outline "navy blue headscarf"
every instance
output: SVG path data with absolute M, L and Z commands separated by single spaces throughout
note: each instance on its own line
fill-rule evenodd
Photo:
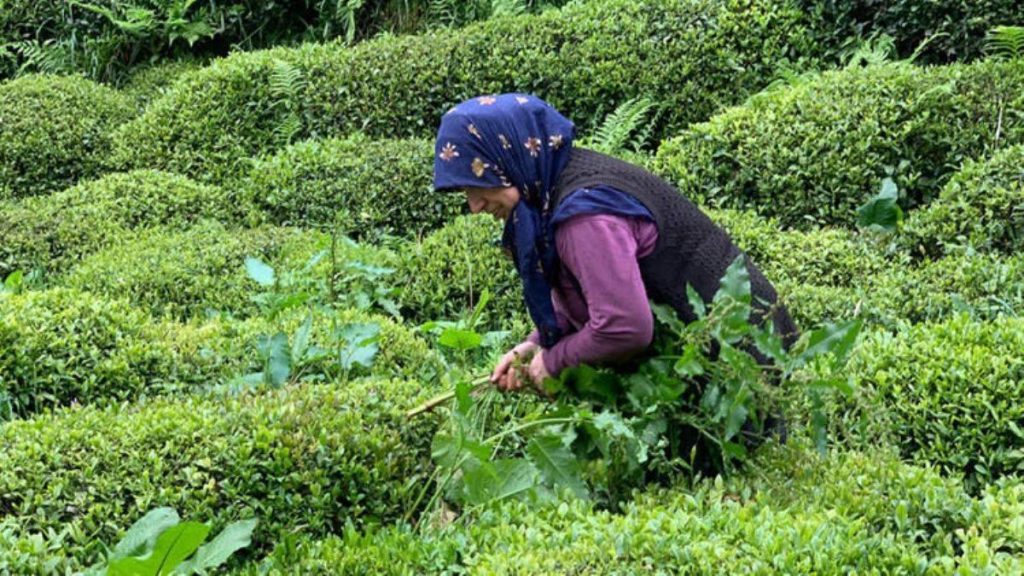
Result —
M 599 212 L 626 215 L 650 215 L 643 206 L 629 195 L 608 190 L 593 190 L 583 194 L 575 193 L 561 203 L 553 216 L 550 209 L 551 196 L 559 176 L 569 160 L 575 129 L 573 123 L 544 101 L 532 95 L 513 93 L 473 98 L 456 105 L 443 116 L 435 144 L 434 190 L 454 190 L 516 186 L 521 198 L 505 225 L 502 243 L 512 254 L 523 283 L 526 305 L 539 333 L 542 346 L 550 349 L 562 336 L 551 299 L 551 282 L 558 268 L 558 256 L 554 241 L 554 224 L 576 214 Z

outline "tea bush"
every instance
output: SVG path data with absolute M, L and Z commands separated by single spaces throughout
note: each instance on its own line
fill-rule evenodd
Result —
M 284 531 L 321 536 L 340 530 L 348 522 L 358 525 L 385 523 L 400 517 L 411 504 L 428 470 L 429 442 L 438 423 L 433 417 L 405 418 L 405 410 L 436 390 L 418 382 L 371 380 L 340 385 L 301 385 L 270 392 L 226 397 L 183 396 L 102 409 L 86 407 L 10 423 L 0 428 L 0 512 L 16 522 L 22 534 L 68 529 L 62 551 L 84 566 L 101 554 L 100 543 L 115 541 L 119 531 L 155 506 L 171 506 L 188 516 L 212 523 L 214 531 L 243 516 L 260 519 L 248 555 L 263 553 Z
M 771 281 L 786 281 L 834 286 L 848 285 L 887 271 L 893 266 L 892 258 L 874 243 L 848 230 L 840 228 L 826 228 L 806 231 L 783 230 L 776 219 L 759 217 L 756 213 L 745 211 L 711 209 L 706 211 L 710 218 L 728 232 L 734 241 L 762 270 Z
M 583 3 L 538 15 L 497 19 L 461 29 L 371 40 L 350 48 L 335 44 L 235 54 L 181 79 L 167 95 L 151 104 L 144 115 L 116 132 L 115 165 L 167 169 L 218 183 L 240 176 L 247 168 L 244 158 L 265 154 L 301 138 L 340 136 L 361 131 L 378 138 L 431 137 L 442 114 L 457 102 L 483 93 L 518 90 L 536 93 L 573 118 L 584 132 L 592 128 L 620 103 L 641 94 L 652 98 L 663 111 L 651 132 L 656 138 L 709 115 L 723 103 L 736 102 L 769 82 L 782 61 L 796 62 L 817 52 L 800 10 L 768 0 L 674 0 L 667 2 L 613 0 Z
M 209 309 L 241 316 L 248 316 L 260 311 L 251 297 L 261 289 L 247 274 L 244 261 L 248 257 L 257 258 L 276 267 L 286 263 L 299 267 L 320 248 L 329 243 L 328 238 L 294 229 L 275 227 L 248 229 L 231 229 L 211 220 L 186 230 L 160 228 L 146 229 L 86 258 L 59 281 L 64 285 L 105 296 L 123 298 L 157 316 L 168 315 L 180 318 L 198 317 Z
M 11 520 L 0 520 L 0 572 L 8 574 L 71 574 L 74 566 L 60 552 L 60 540 L 56 533 L 47 534 L 45 538 L 42 534 L 23 535 L 19 533 L 18 524 Z
M 979 251 L 996 251 L 1011 255 L 1024 251 L 1024 145 L 1016 145 L 998 152 L 988 159 L 968 162 L 944 187 L 939 197 L 927 207 L 913 214 L 905 226 L 903 244 L 909 244 L 914 253 L 934 255 L 967 249 Z
M 110 135 L 114 128 L 135 116 L 135 108 L 128 98 L 114 90 L 78 77 L 31 75 L 0 84 L 0 200 L 45 194 L 65 188 L 82 179 L 95 177 L 104 170 L 104 162 L 112 144 Z
M 863 342 L 848 369 L 859 377 L 860 385 L 871 398 L 867 408 L 853 407 L 847 417 L 878 421 L 879 408 L 887 415 L 883 431 L 898 444 L 903 455 L 915 461 L 933 463 L 945 471 L 965 475 L 973 482 L 982 482 L 1024 470 L 1024 439 L 1018 426 L 1024 416 L 1024 409 L 1018 401 L 1024 384 L 1024 365 L 1020 353 L 1024 346 L 1024 321 L 1018 318 L 1001 318 L 979 324 L 962 314 L 941 322 L 903 326 L 894 333 L 881 332 Z M 869 410 L 864 415 L 857 410 Z
M 505 256 L 499 245 L 502 225 L 487 215 L 461 216 L 451 223 L 416 243 L 411 243 L 401 251 L 401 261 L 396 277 L 404 279 L 401 289 L 400 304 L 413 322 L 443 319 L 454 319 L 472 309 L 483 290 L 488 289 L 493 297 L 486 310 L 491 326 L 507 325 L 508 320 L 526 315 L 521 285 L 514 263 Z
M 250 210 L 231 193 L 220 188 L 196 183 L 182 176 L 147 169 L 125 173 L 111 174 L 48 196 L 0 203 L 0 279 L 18 269 L 29 270 L 39 268 L 56 273 L 63 272 L 84 256 L 114 243 L 116 238 L 126 231 L 148 226 L 163 225 L 182 229 L 203 218 L 215 219 L 225 223 L 250 222 Z
M 384 574 L 460 572 L 491 574 L 633 573 L 648 572 L 709 574 L 728 573 L 946 573 L 972 569 L 1010 572 L 1021 569 L 1017 537 L 1022 527 L 1015 517 L 1021 510 L 1019 485 L 1007 485 L 973 500 L 954 479 L 944 478 L 932 469 L 904 465 L 883 450 L 871 455 L 853 452 L 820 459 L 803 448 L 790 447 L 758 458 L 756 470 L 728 481 L 700 480 L 693 489 L 656 490 L 640 495 L 620 515 L 597 510 L 579 501 L 559 506 L 537 507 L 522 503 L 506 503 L 478 513 L 472 523 L 457 524 L 418 535 L 401 526 L 374 531 L 346 530 L 344 534 L 319 541 L 304 540 L 278 549 L 262 563 L 247 566 L 240 574 L 323 573 Z
M 154 322 L 144 313 L 120 301 L 102 299 L 86 293 L 65 289 L 0 296 L 0 416 L 7 404 L 15 416 L 73 403 L 131 400 L 141 396 L 163 394 L 209 383 L 238 363 L 236 359 L 205 354 L 201 329 Z
M 303 142 L 289 147 L 269 158 L 256 162 L 245 183 L 246 193 L 270 221 L 281 225 L 330 227 L 337 222 L 348 234 L 358 239 L 373 238 L 382 234 L 419 236 L 441 226 L 459 214 L 465 202 L 461 195 L 433 193 L 431 174 L 433 143 L 423 140 L 373 140 L 361 135 L 347 138 Z M 345 214 L 338 222 L 338 212 Z
M 777 284 L 777 288 L 799 325 L 807 327 L 826 319 L 850 318 L 855 313 L 872 324 L 893 327 L 901 321 L 920 322 L 943 319 L 959 312 L 967 313 L 980 320 L 1004 316 L 1014 316 L 1024 314 L 1024 260 L 1018 257 L 1003 257 L 991 254 L 965 254 L 950 256 L 917 265 L 895 264 L 887 270 L 856 279 L 848 285 L 826 285 L 783 276 Z
M 139 67 L 132 70 L 121 90 L 125 95 L 134 100 L 140 112 L 145 110 L 149 103 L 166 94 L 177 80 L 186 73 L 192 72 L 201 68 L 209 63 L 198 59 L 188 58 Z
M 808 227 L 820 223 L 851 225 L 856 219 L 856 209 L 878 191 L 882 179 L 890 174 L 900 188 L 902 206 L 913 209 L 932 200 L 963 160 L 984 157 L 998 147 L 1024 140 L 1024 62 L 982 62 L 976 64 L 923 68 L 900 63 L 828 72 L 785 88 L 779 88 L 685 130 L 680 136 L 665 141 L 658 151 L 657 170 L 676 183 L 684 194 L 712 206 L 750 208 L 764 215 L 777 217 L 784 227 Z

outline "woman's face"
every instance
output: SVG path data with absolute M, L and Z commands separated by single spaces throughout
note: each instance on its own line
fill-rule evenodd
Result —
M 464 192 L 471 212 L 475 214 L 485 212 L 490 214 L 497 219 L 506 220 L 511 214 L 513 209 L 520 200 L 520 195 L 517 188 L 513 186 L 498 188 L 466 188 Z

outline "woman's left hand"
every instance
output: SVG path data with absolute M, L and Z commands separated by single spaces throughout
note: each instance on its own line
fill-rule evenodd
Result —
M 540 391 L 544 393 L 543 383 L 545 379 L 551 377 L 545 366 L 543 357 L 544 353 L 543 349 L 538 349 L 534 355 L 528 367 L 528 375 L 536 388 Z

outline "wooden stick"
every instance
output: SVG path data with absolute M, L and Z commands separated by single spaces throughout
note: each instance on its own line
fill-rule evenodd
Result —
M 431 399 L 407 412 L 406 416 L 410 418 L 429 411 L 455 397 L 455 391 L 450 391 Z M 482 376 L 471 382 L 472 387 L 471 392 L 482 385 L 489 382 L 489 376 Z

